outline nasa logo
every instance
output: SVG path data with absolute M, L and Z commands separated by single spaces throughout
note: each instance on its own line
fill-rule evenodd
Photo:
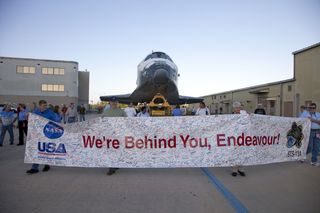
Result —
M 63 127 L 62 127 L 58 125 L 53 122 L 49 121 L 45 126 L 43 130 L 44 135 L 48 138 L 51 139 L 55 139 L 59 138 L 63 135 L 64 131 Z
M 38 142 L 38 151 L 42 152 L 51 153 L 60 154 L 64 154 L 68 153 L 66 151 L 65 145 L 62 143 L 58 144 L 58 147 L 56 143 L 50 142 L 49 143 L 43 142 Z

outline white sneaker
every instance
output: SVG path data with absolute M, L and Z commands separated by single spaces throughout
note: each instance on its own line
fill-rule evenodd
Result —
M 310 164 L 314 166 L 318 166 L 319 167 L 320 166 L 320 162 L 311 162 Z

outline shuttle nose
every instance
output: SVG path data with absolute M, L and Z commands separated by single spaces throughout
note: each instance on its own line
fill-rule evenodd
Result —
M 154 83 L 159 84 L 165 84 L 167 83 L 169 79 L 168 72 L 164 69 L 159 69 L 155 71 L 154 76 Z

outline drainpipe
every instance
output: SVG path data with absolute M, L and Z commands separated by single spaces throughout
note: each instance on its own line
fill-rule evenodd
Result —
M 281 83 L 280 92 L 280 116 L 282 116 L 282 108 L 283 102 L 282 104 L 283 98 L 283 83 Z

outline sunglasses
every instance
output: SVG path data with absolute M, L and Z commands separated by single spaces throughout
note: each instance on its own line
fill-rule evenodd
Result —
M 309 107 L 309 109 L 316 109 L 316 107 Z

